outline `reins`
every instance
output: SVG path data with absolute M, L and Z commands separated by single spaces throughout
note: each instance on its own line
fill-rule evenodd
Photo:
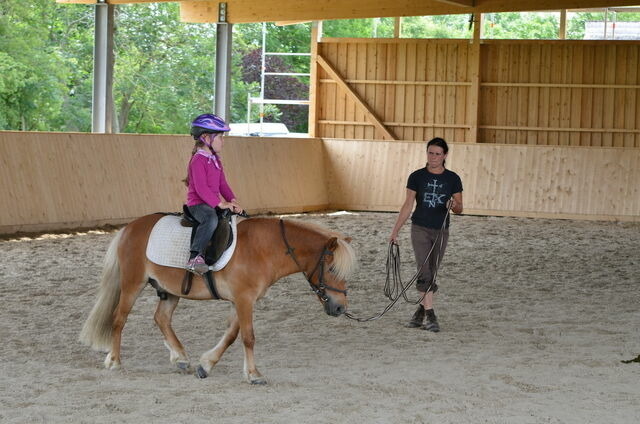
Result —
M 313 292 L 320 298 L 322 302 L 326 302 L 329 300 L 325 292 L 329 290 L 345 294 L 346 297 L 347 291 L 345 290 L 339 289 L 326 284 L 324 280 L 324 276 L 326 256 L 333 256 L 333 252 L 325 246 L 315 267 L 309 275 L 304 271 L 295 254 L 295 250 L 289 243 L 286 237 L 285 227 L 283 219 L 280 219 L 280 225 L 281 233 L 284 243 L 287 248 L 285 254 L 290 256 L 298 267 L 300 271 L 308 282 Z M 312 283 L 311 279 L 318 269 L 320 270 L 318 278 L 318 284 L 316 285 Z
M 397 303 L 401 296 L 404 298 L 407 303 L 416 304 L 420 303 L 428 291 L 430 287 L 425 292 L 417 301 L 413 302 L 408 299 L 406 292 L 416 281 L 420 275 L 423 268 L 431 256 L 438 241 L 440 242 L 440 247 L 439 252 L 441 252 L 444 238 L 442 237 L 451 208 L 450 206 L 448 209 L 437 237 L 425 259 L 420 266 L 417 271 L 406 284 L 403 284 L 400 272 L 400 268 L 401 264 L 399 246 L 393 242 L 389 243 L 386 265 L 386 276 L 384 288 L 384 295 L 391 300 L 381 312 L 373 316 L 367 318 L 357 317 L 347 311 L 343 314 L 348 318 L 360 322 L 365 322 L 377 320 L 385 314 Z M 439 267 L 436 267 L 433 278 L 432 284 L 435 284 Z

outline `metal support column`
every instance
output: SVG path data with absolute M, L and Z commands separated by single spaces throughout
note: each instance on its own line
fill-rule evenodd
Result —
M 114 18 L 114 6 L 106 3 L 105 0 L 98 0 L 95 6 L 94 62 L 93 79 L 92 120 L 92 132 L 101 133 L 111 133 L 113 130 L 113 96 L 112 92 L 114 59 L 113 50 Z
M 231 96 L 231 70 L 232 36 L 232 30 L 233 24 L 227 23 L 226 14 L 227 3 L 219 3 L 219 16 L 216 29 L 216 53 L 215 76 L 215 89 L 214 108 L 215 114 L 219 116 L 229 123 L 231 116 L 230 112 Z

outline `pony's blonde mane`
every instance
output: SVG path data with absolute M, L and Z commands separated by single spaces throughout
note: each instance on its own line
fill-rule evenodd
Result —
M 354 273 L 357 268 L 357 256 L 355 250 L 344 235 L 338 232 L 326 228 L 314 223 L 295 221 L 301 226 L 322 234 L 327 236 L 328 238 L 335 237 L 338 239 L 338 246 L 334 253 L 333 260 L 331 264 L 331 268 L 334 275 L 340 279 L 346 279 Z

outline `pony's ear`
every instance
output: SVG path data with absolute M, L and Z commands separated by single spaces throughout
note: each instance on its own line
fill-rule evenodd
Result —
M 348 243 L 351 243 L 352 239 L 351 237 L 344 237 L 343 240 Z
M 331 251 L 335 251 L 337 249 L 338 245 L 337 237 L 331 237 L 328 241 L 325 247 Z

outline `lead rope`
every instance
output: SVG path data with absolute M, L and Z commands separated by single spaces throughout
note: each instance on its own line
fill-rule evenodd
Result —
M 429 252 L 415 274 L 411 278 L 406 284 L 403 284 L 400 272 L 401 261 L 399 247 L 396 243 L 390 242 L 389 245 L 386 263 L 386 277 L 383 292 L 386 297 L 390 299 L 390 303 L 378 314 L 367 318 L 357 317 L 347 311 L 343 314 L 348 318 L 360 322 L 374 321 L 380 318 L 390 310 L 398 301 L 402 295 L 406 302 L 414 305 L 420 303 L 424 298 L 429 289 L 416 301 L 412 301 L 408 299 L 406 292 L 416 281 L 420 275 L 424 266 L 433 252 L 435 246 L 439 241 L 440 245 L 439 253 L 441 254 L 444 240 L 442 236 L 444 230 L 452 208 L 449 206 L 438 235 Z M 441 257 L 438 257 L 436 269 L 433 278 L 433 284 L 435 284 Z

